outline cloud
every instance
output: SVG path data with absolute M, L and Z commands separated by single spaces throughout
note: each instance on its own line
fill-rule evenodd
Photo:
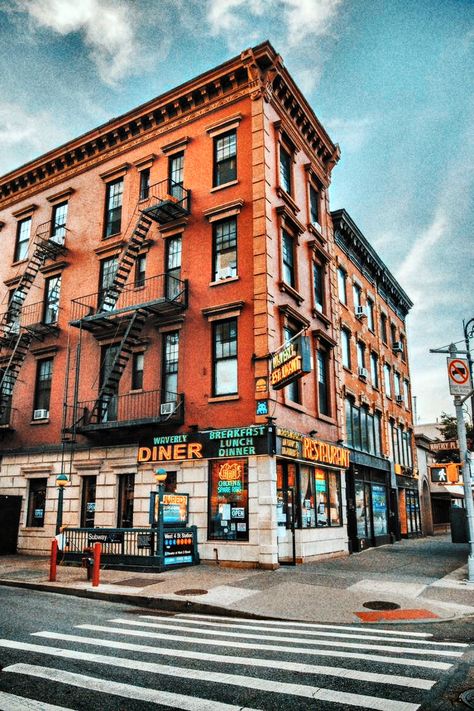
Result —
M 283 16 L 286 23 L 287 34 L 290 47 L 298 45 L 311 35 L 320 36 L 331 34 L 343 0 L 283 0 L 284 9 Z
M 356 153 L 367 143 L 370 134 L 370 130 L 373 126 L 375 122 L 374 118 L 368 116 L 358 119 L 333 118 L 325 122 L 325 126 L 334 140 L 340 143 L 343 154 Z
M 130 12 L 130 7 L 121 0 L 16 0 L 15 10 L 28 13 L 33 27 L 48 29 L 62 36 L 79 33 L 83 36 L 84 43 L 88 47 L 91 59 L 96 65 L 103 82 L 113 85 L 125 75 L 130 73 L 136 60 L 136 41 L 133 23 L 134 13 Z

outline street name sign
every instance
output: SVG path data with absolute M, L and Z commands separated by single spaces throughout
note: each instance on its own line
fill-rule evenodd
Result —
M 467 359 L 457 358 L 448 358 L 447 361 L 449 385 L 451 395 L 458 396 L 469 395 L 472 388 L 470 380 L 469 365 Z

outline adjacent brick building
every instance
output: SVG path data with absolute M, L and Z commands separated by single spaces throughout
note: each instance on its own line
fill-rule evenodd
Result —
M 349 451 L 344 446 L 343 386 L 351 387 L 341 369 L 339 339 L 341 312 L 337 289 L 338 258 L 352 276 L 353 264 L 335 244 L 327 190 L 339 153 L 270 44 L 265 43 L 8 174 L 0 180 L 0 221 L 3 259 L 0 274 L 5 287 L 1 320 L 1 444 L 0 497 L 18 501 L 20 551 L 46 551 L 55 528 L 57 501 L 55 478 L 62 471 L 71 478 L 64 497 L 64 522 L 73 527 L 146 527 L 154 469 L 166 469 L 168 490 L 190 494 L 190 523 L 197 526 L 201 558 L 273 568 L 282 562 L 346 553 L 348 548 L 345 479 Z M 387 314 L 402 341 L 401 315 L 407 312 L 410 302 L 388 275 Z M 409 376 L 404 356 L 378 343 L 381 361 L 389 352 L 403 380 Z M 393 414 L 409 428 L 409 410 L 394 399 Z M 289 382 L 294 370 L 305 376 Z

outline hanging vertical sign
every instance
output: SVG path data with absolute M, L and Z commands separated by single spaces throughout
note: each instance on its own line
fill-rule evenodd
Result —
M 272 355 L 270 367 L 271 371 L 270 378 L 273 389 L 281 389 L 295 380 L 300 378 L 307 373 L 311 372 L 311 355 L 309 337 L 300 335 L 296 338 L 284 344 Z

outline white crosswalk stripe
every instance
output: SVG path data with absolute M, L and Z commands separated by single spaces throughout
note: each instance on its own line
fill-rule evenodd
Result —
M 253 707 L 266 711 L 286 707 L 289 699 L 300 700 L 309 711 L 354 707 L 358 709 L 386 711 L 417 711 L 424 696 L 462 655 L 468 645 L 438 642 L 426 633 L 408 634 L 401 630 L 366 629 L 354 625 L 330 626 L 282 621 L 237 619 L 195 614 L 167 617 L 145 614 L 137 618 L 125 617 L 110 619 L 103 625 L 78 624 L 74 635 L 44 629 L 32 633 L 33 640 L 0 639 L 0 649 L 7 650 L 12 660 L 2 671 L 11 673 L 9 678 L 34 678 L 41 681 L 44 700 L 27 699 L 17 695 L 25 686 L 10 686 L 0 693 L 0 711 L 71 711 L 55 704 L 54 686 L 58 683 L 87 690 L 88 694 L 117 696 L 188 711 L 256 711 Z M 98 670 L 95 676 L 90 675 L 91 667 Z

